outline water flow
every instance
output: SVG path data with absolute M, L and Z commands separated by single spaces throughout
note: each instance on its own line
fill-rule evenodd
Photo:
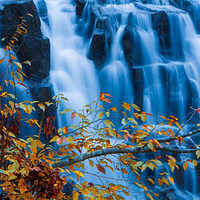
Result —
M 115 36 L 114 37 L 114 41 L 112 45 L 111 54 L 111 59 L 110 63 L 103 68 L 100 73 L 100 80 L 103 93 L 104 92 L 106 92 L 110 94 L 114 97 L 113 101 L 114 107 L 122 102 L 127 102 L 132 101 L 132 89 L 130 77 L 128 68 L 125 63 L 124 56 L 123 52 L 121 48 L 122 33 L 124 32 L 125 24 L 123 24 L 124 21 L 124 23 L 128 20 L 124 19 Z M 125 15 L 125 18 L 127 18 L 127 15 Z
M 79 109 L 87 103 L 89 103 L 98 98 L 99 90 L 98 78 L 96 74 L 95 67 L 91 61 L 86 58 L 86 50 L 83 38 L 76 34 L 75 23 L 75 8 L 70 1 L 60 0 L 46 0 L 48 11 L 50 29 L 47 27 L 43 27 L 43 34 L 50 38 L 51 46 L 51 70 L 50 74 L 52 83 L 53 83 L 55 94 L 64 94 L 69 100 L 69 102 L 61 105 L 61 109 L 66 109 L 67 107 L 73 109 Z M 65 125 L 66 127 L 66 122 L 70 122 L 69 118 L 66 119 L 64 118 L 58 122 L 60 126 Z

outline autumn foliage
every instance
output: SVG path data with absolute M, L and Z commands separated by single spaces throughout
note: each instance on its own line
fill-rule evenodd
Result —
M 138 106 L 132 103 L 123 102 L 119 105 L 112 107 L 112 97 L 110 94 L 101 92 L 98 100 L 84 106 L 82 110 L 78 111 L 72 110 L 68 108 L 64 110 L 59 110 L 59 104 L 69 100 L 61 94 L 54 96 L 49 102 L 27 101 L 18 102 L 17 85 L 24 87 L 24 93 L 28 92 L 28 88 L 23 82 L 26 77 L 22 67 L 24 63 L 31 65 L 31 62 L 27 61 L 22 63 L 18 62 L 14 52 L 15 41 L 23 34 L 27 34 L 26 27 L 26 21 L 24 17 L 22 21 L 13 37 L 4 50 L 6 55 L 0 60 L 0 65 L 6 68 L 1 72 L 0 103 L 0 177 L 1 197 L 12 199 L 72 199 L 76 200 L 80 197 L 87 199 L 94 200 L 115 199 L 120 200 L 125 198 L 124 195 L 130 195 L 130 191 L 127 186 L 109 181 L 105 184 L 101 184 L 85 180 L 84 178 L 88 168 L 84 161 L 87 160 L 90 167 L 96 169 L 98 173 L 93 175 L 99 178 L 107 176 L 109 180 L 109 173 L 117 171 L 125 176 L 133 177 L 132 183 L 142 190 L 150 200 L 159 197 L 159 193 L 155 193 L 152 186 L 156 185 L 160 186 L 174 184 L 173 174 L 162 170 L 158 177 L 143 176 L 146 170 L 154 171 L 163 165 L 163 163 L 167 163 L 172 173 L 181 166 L 186 171 L 190 162 L 196 167 L 198 162 L 194 159 L 180 160 L 166 152 L 171 152 L 176 154 L 185 153 L 195 153 L 198 159 L 200 156 L 200 149 L 193 149 L 181 148 L 185 143 L 185 138 L 199 133 L 198 124 L 194 125 L 197 129 L 184 134 L 180 134 L 183 127 L 179 123 L 177 118 L 173 116 L 156 116 L 157 120 L 156 125 L 151 125 L 145 124 L 148 118 L 154 116 L 141 110 Z M 70 115 L 71 120 L 77 122 L 73 124 L 67 124 L 63 127 L 55 127 L 54 122 L 63 115 Z M 33 127 L 37 127 L 37 132 L 32 133 L 26 137 L 20 138 L 19 134 L 25 125 L 28 125 L 31 131 Z M 53 106 L 58 109 L 57 116 L 46 116 L 44 112 Z M 151 153 L 152 159 L 144 160 L 137 155 L 141 153 Z M 31 117 L 33 113 L 43 113 L 41 119 Z M 45 143 L 42 142 L 41 135 L 45 135 L 49 140 Z M 179 149 L 175 148 L 171 143 L 178 140 Z M 72 187 L 71 191 L 64 190 L 64 186 L 68 184 Z M 112 160 L 108 155 L 115 155 L 117 162 Z M 199 109 L 193 109 L 192 114 L 199 113 Z M 157 151 L 162 151 L 166 154 L 161 156 Z M 115 125 L 113 119 L 118 119 Z M 32 17 L 28 13 L 26 17 Z M 9 92 L 11 87 L 13 92 Z M 29 117 L 23 117 L 27 114 Z M 10 74 L 11 79 L 8 78 Z

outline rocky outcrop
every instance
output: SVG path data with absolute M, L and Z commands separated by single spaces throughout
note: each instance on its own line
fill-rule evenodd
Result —
M 25 16 L 26 23 L 26 27 L 28 34 L 21 36 L 16 44 L 15 49 L 18 58 L 20 62 L 31 61 L 31 66 L 27 64 L 23 64 L 23 70 L 27 76 L 27 80 L 37 86 L 32 88 L 41 87 L 45 89 L 50 86 L 45 86 L 44 81 L 48 79 L 50 70 L 50 43 L 48 38 L 43 38 L 40 27 L 41 26 L 39 17 L 35 6 L 32 0 L 14 1 L 9 0 L 5 3 L 1 2 L 0 5 L 4 8 L 0 10 L 1 22 L 1 37 L 6 39 L 1 44 L 1 46 L 5 46 L 11 38 L 17 29 L 17 25 L 21 23 L 22 18 L 20 18 Z M 48 96 L 45 95 L 37 96 L 38 101 L 45 101 L 47 97 L 50 99 L 52 95 L 52 89 Z M 32 90 L 33 98 L 36 98 L 34 95 L 36 93 Z M 27 15 L 29 12 L 32 16 Z
M 153 29 L 157 32 L 159 40 L 160 53 L 164 56 L 168 55 L 168 54 L 170 47 L 170 27 L 168 17 L 166 12 L 164 11 L 160 11 L 162 12 L 159 12 L 152 14 L 152 19 Z
M 78 18 L 81 18 L 82 16 L 83 11 L 87 2 L 84 0 L 77 0 L 76 5 L 76 14 Z
M 103 16 L 104 17 L 99 17 L 96 19 L 96 23 L 95 25 L 91 43 L 90 45 L 88 57 L 89 57 L 89 59 L 93 60 L 97 68 L 101 68 L 106 62 L 108 60 L 110 53 L 110 49 L 112 41 L 112 32 L 109 20 L 108 18 Z
M 128 22 L 126 27 L 125 28 L 122 38 L 122 46 L 124 53 L 125 58 L 127 63 L 129 67 L 135 66 L 139 66 L 142 65 L 142 58 L 141 45 L 139 44 L 140 40 L 140 38 L 138 38 L 138 35 L 136 31 L 135 32 L 135 27 L 133 19 L 133 13 L 130 13 L 128 18 Z

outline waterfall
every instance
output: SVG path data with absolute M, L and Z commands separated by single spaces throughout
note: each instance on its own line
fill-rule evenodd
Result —
M 200 81 L 200 77 L 199 73 L 200 67 L 200 19 L 200 3 L 194 0 L 177 2 L 164 0 L 157 0 L 139 1 L 132 3 L 128 0 L 112 1 L 103 1 L 98 4 L 89 2 L 85 3 L 84 8 L 79 8 L 77 0 L 75 8 L 75 3 L 68 0 L 46 0 L 48 16 L 41 16 L 43 34 L 50 39 L 51 47 L 51 70 L 50 77 L 56 94 L 64 94 L 70 101 L 61 105 L 60 109 L 70 108 L 75 109 L 79 109 L 85 104 L 97 99 L 100 91 L 107 92 L 114 96 L 113 103 L 116 105 L 123 101 L 133 102 L 139 105 L 141 109 L 153 114 L 157 113 L 164 116 L 173 115 L 177 116 L 181 121 L 190 110 L 190 106 L 195 108 L 199 107 Z M 197 172 L 193 169 L 188 169 L 189 171 L 185 172 L 183 180 L 185 185 L 183 189 L 194 194 L 199 194 L 197 182 Z M 71 123 L 71 119 L 63 117 L 59 121 L 59 127 Z M 178 197 L 185 196 L 179 189 L 179 184 L 175 187 Z M 156 121 L 152 119 L 147 122 L 154 125 Z M 188 186 L 187 180 L 191 183 L 192 187 Z M 192 199 L 196 199 L 192 195 L 188 193 Z M 78 18 L 76 12 L 81 12 Z M 34 1 L 39 6 L 38 2 L 43 0 Z
M 69 102 L 61 104 L 60 110 L 66 109 L 66 107 L 77 110 L 83 107 L 87 103 L 89 103 L 97 99 L 99 94 L 99 87 L 98 78 L 93 63 L 87 59 L 86 54 L 86 46 L 84 43 L 83 38 L 79 36 L 76 32 L 75 21 L 75 7 L 67 1 L 63 0 L 47 0 L 46 2 L 48 10 L 49 28 L 47 26 L 44 22 L 42 27 L 44 35 L 50 39 L 51 47 L 51 68 L 50 77 L 53 84 L 55 94 L 64 94 L 69 100 Z M 59 122 L 59 126 L 66 126 L 66 122 L 72 123 L 70 118 L 65 119 L 64 115 L 63 117 Z

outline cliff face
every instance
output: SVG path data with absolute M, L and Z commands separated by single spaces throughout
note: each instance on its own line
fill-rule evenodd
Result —
M 1 27 L 0 32 L 1 38 L 5 38 L 5 40 L 0 42 L 2 47 L 9 41 L 17 29 L 17 25 L 21 23 L 21 17 L 25 16 L 28 12 L 34 17 L 27 16 L 25 20 L 28 22 L 26 22 L 28 34 L 20 37 L 17 43 L 15 48 L 17 56 L 20 62 L 23 62 L 27 60 L 31 62 L 31 66 L 24 64 L 23 69 L 27 76 L 27 80 L 31 87 L 31 92 L 34 100 L 45 101 L 49 100 L 53 96 L 52 87 L 48 80 L 49 76 L 50 66 L 50 43 L 48 38 L 43 38 L 41 31 L 41 26 L 39 17 L 35 6 L 32 0 L 7 0 L 0 2 L 0 21 Z

